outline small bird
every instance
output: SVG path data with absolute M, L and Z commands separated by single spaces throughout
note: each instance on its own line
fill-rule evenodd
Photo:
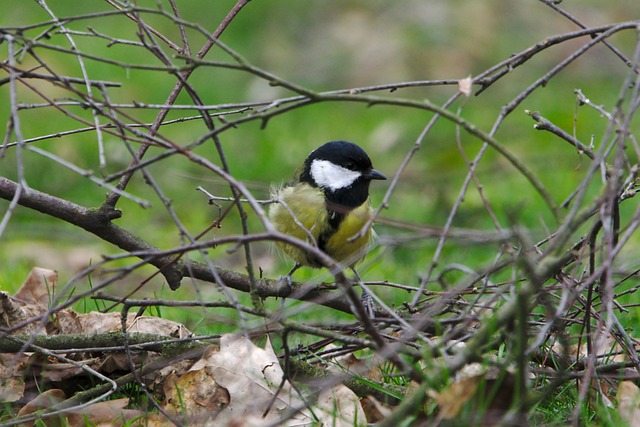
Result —
M 274 226 L 278 231 L 310 243 L 344 266 L 352 269 L 356 275 L 354 265 L 364 257 L 372 235 L 371 227 L 361 233 L 364 226 L 371 219 L 372 210 L 369 195 L 369 185 L 372 180 L 386 180 L 385 176 L 373 168 L 369 157 L 364 150 L 354 143 L 340 140 L 326 143 L 310 153 L 291 181 L 281 188 L 274 191 L 271 197 L 278 202 L 271 205 L 269 217 Z M 303 265 L 319 269 L 322 265 L 317 257 L 291 244 L 278 242 L 278 246 L 296 263 L 285 278 L 290 283 L 292 274 Z

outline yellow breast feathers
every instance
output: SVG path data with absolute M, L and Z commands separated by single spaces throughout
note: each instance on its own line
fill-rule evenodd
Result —
M 371 215 L 371 205 L 369 199 L 357 208 L 347 212 L 337 228 L 333 229 L 329 223 L 324 193 L 319 188 L 315 188 L 307 184 L 302 184 L 292 187 L 285 187 L 275 192 L 273 196 L 280 203 L 273 204 L 270 209 L 269 215 L 275 227 L 281 232 L 304 241 L 319 248 L 346 267 L 351 267 L 364 257 L 371 235 L 370 228 L 356 239 L 351 241 L 354 236 L 361 231 Z M 280 248 L 298 264 L 319 268 L 321 265 L 316 258 L 293 245 L 279 242 Z

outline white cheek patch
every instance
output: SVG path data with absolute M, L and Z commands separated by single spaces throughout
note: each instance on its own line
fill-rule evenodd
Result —
M 361 176 L 360 172 L 350 170 L 346 168 L 337 165 L 329 161 L 315 159 L 312 163 L 310 169 L 311 176 L 315 183 L 320 187 L 327 188 L 331 190 L 336 190 L 350 186 Z

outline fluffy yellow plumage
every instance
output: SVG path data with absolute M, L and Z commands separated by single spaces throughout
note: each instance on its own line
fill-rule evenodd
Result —
M 351 240 L 365 225 L 370 218 L 371 212 L 371 204 L 369 199 L 361 205 L 349 212 L 341 222 L 336 230 L 331 230 L 329 223 L 324 194 L 322 190 L 304 183 L 297 186 L 283 188 L 275 192 L 274 199 L 283 202 L 274 204 L 271 208 L 269 214 L 272 221 L 281 232 L 312 244 L 318 245 L 320 237 L 329 234 L 328 238 L 323 245 L 323 251 L 346 267 L 351 267 L 364 257 L 372 232 L 371 227 L 352 241 Z M 297 264 L 318 268 L 322 267 L 316 259 L 294 245 L 278 242 L 278 246 Z
M 307 242 L 322 251 L 345 267 L 352 267 L 365 256 L 373 231 L 369 228 L 362 232 L 371 217 L 372 211 L 368 192 L 370 181 L 387 179 L 382 174 L 374 169 L 367 154 L 358 145 L 345 141 L 332 141 L 311 152 L 292 181 L 282 188 L 275 191 L 272 196 L 278 203 L 272 204 L 268 215 L 276 229 L 283 233 Z M 309 252 L 291 244 L 278 242 L 278 245 L 296 264 L 286 277 L 290 277 L 299 266 L 322 267 L 320 260 Z

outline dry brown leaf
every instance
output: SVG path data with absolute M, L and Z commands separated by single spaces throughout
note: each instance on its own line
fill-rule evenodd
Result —
M 349 388 L 341 384 L 322 391 L 317 401 L 314 405 L 314 413 L 324 420 L 326 425 L 350 427 L 356 425 L 365 425 L 367 420 L 359 399 Z
M 120 313 L 107 313 L 93 312 L 85 314 L 77 313 L 71 309 L 61 310 L 57 315 L 58 325 L 61 334 L 76 334 L 99 333 L 115 331 L 119 331 L 122 329 Z M 182 324 L 161 318 L 149 316 L 144 316 L 136 317 L 135 313 L 130 313 L 127 319 L 127 328 L 128 332 L 135 332 L 162 335 L 178 338 L 183 338 L 191 334 Z
M 370 395 L 365 397 L 361 400 L 361 404 L 366 416 L 367 422 L 370 423 L 376 423 L 382 420 L 391 414 L 391 409 L 379 401 L 374 397 Z
M 5 292 L 0 292 L 0 327 L 7 328 L 11 327 L 14 325 L 21 323 L 27 319 L 26 312 L 22 309 L 23 304 L 15 300 Z
M 311 411 L 301 409 L 285 421 L 281 421 L 282 416 L 294 408 L 304 408 L 305 404 L 288 382 L 278 391 L 284 374 L 269 341 L 264 349 L 255 346 L 250 340 L 243 336 L 225 335 L 220 340 L 220 351 L 206 355 L 192 367 L 192 371 L 205 369 L 215 380 L 218 384 L 228 390 L 231 402 L 211 421 L 213 425 L 259 426 L 264 425 L 302 425 L 314 423 Z M 353 426 L 355 422 L 365 423 L 364 413 L 355 394 L 341 385 L 324 391 L 319 399 L 322 403 L 315 406 L 313 413 L 318 416 L 322 425 Z M 273 403 L 267 415 L 262 417 L 270 402 Z M 250 418 L 251 424 L 246 423 Z
M 85 427 L 89 425 L 105 425 L 112 426 L 135 425 L 130 422 L 134 420 L 140 419 L 139 425 L 144 425 L 142 418 L 144 414 L 142 411 L 130 409 L 124 409 L 128 403 L 128 398 L 123 398 L 101 402 L 97 402 L 82 410 L 72 411 L 66 415 L 67 422 L 72 427 Z
M 175 423 L 171 422 L 166 416 L 160 413 L 154 413 L 152 414 L 147 414 L 144 419 L 144 423 L 142 425 L 145 427 L 175 427 Z
M 48 380 L 56 382 L 63 381 L 74 377 L 82 374 L 83 370 L 80 366 L 70 363 L 66 363 L 58 362 L 56 363 L 48 363 L 41 373 L 42 377 Z
M 119 353 L 107 354 L 106 357 L 102 358 L 98 364 L 96 364 L 97 370 L 104 373 L 110 373 L 118 371 L 130 371 L 130 364 L 129 357 L 131 358 L 131 362 L 135 365 L 148 362 L 148 353 L 135 351 L 128 355 L 124 353 Z
M 163 389 L 165 397 L 164 408 L 170 413 L 188 417 L 189 423 L 201 424 L 208 419 L 215 416 L 224 407 L 230 403 L 229 393 L 225 389 L 219 386 L 211 376 L 207 373 L 205 369 L 201 369 L 196 371 L 190 371 L 180 376 L 171 374 L 166 378 Z
M 149 316 L 139 316 L 130 324 L 127 327 L 128 332 L 148 333 L 149 334 L 166 335 L 175 338 L 186 338 L 194 334 L 180 323 L 157 317 Z
M 228 390 L 230 397 L 230 403 L 219 415 L 215 422 L 224 425 L 240 420 L 252 415 L 261 415 L 267 408 L 278 388 L 283 376 L 277 357 L 271 349 L 262 349 L 256 346 L 244 336 L 224 335 L 220 342 L 220 351 L 210 355 L 206 363 L 206 369 L 220 386 Z M 284 413 L 289 407 L 303 407 L 304 404 L 288 384 L 279 394 L 270 412 L 262 421 L 263 425 L 277 421 L 280 414 Z M 192 369 L 199 368 L 197 362 Z
M 193 360 L 182 360 L 182 361 L 175 363 L 166 366 L 161 369 L 154 371 L 153 376 L 149 376 L 145 377 L 145 381 L 149 384 L 156 384 L 154 385 L 164 384 L 165 380 L 169 375 L 174 374 L 175 376 L 179 376 L 184 374 L 191 368 L 193 364 Z
M 17 414 L 18 417 L 28 415 L 40 410 L 49 408 L 65 400 L 66 398 L 64 391 L 57 389 L 51 389 L 42 393 L 22 407 Z M 49 419 L 47 425 L 57 425 L 56 420 Z M 24 426 L 29 427 L 34 425 L 33 421 L 28 423 L 24 423 Z
M 601 380 L 597 380 L 597 390 L 601 398 L 601 403 L 605 406 L 609 408 L 615 408 L 615 404 L 613 403 L 613 399 L 612 390 L 615 390 L 617 387 L 615 382 L 606 378 Z
M 24 396 L 25 384 L 24 379 L 20 376 L 13 376 L 11 377 L 0 378 L 0 402 L 12 403 L 17 401 Z
M 82 327 L 78 318 L 79 314 L 75 311 L 71 309 L 64 309 L 56 312 L 56 326 L 59 334 L 79 334 L 82 328 Z
M 9 327 L 16 325 L 32 318 L 36 318 L 46 312 L 51 296 L 54 294 L 57 283 L 57 273 L 53 270 L 46 269 L 35 267 L 31 271 L 24 282 L 14 296 L 10 298 L 4 291 L 0 296 L 0 326 Z M 31 323 L 13 332 L 15 333 L 28 334 L 35 332 L 36 324 Z M 38 333 L 47 333 L 43 330 Z
M 46 420 L 47 426 L 73 426 L 84 427 L 88 425 L 97 425 L 104 424 L 112 426 L 119 426 L 144 415 L 141 411 L 128 409 L 124 409 L 128 402 L 128 398 L 122 398 L 103 402 L 99 402 L 82 409 L 67 411 L 59 416 L 54 416 Z M 52 389 L 42 393 L 37 397 L 27 404 L 18 412 L 18 416 L 22 416 L 30 414 L 40 410 L 50 408 L 66 399 L 66 395 L 62 390 L 56 389 Z M 24 426 L 33 426 L 35 423 L 25 423 Z
M 55 270 L 34 267 L 29 274 L 19 290 L 15 293 L 14 297 L 25 304 L 30 304 L 39 305 L 46 309 L 51 299 L 51 296 L 55 294 L 58 276 Z
M 23 373 L 25 366 L 29 364 L 29 356 L 25 354 L 16 361 L 16 355 L 6 353 L 0 355 L 0 402 L 16 402 L 24 396 L 25 390 L 25 382 Z
M 640 388 L 630 381 L 623 381 L 619 384 L 617 393 L 618 407 L 618 414 L 631 426 L 640 426 Z
M 485 424 L 492 425 L 492 420 L 501 419 L 513 403 L 513 398 L 515 393 L 516 377 L 511 371 L 494 368 L 486 369 L 472 364 L 467 371 L 456 377 L 456 381 L 448 387 L 439 393 L 429 391 L 428 395 L 433 398 L 439 408 L 439 416 L 443 419 L 453 419 L 458 416 L 463 406 L 467 405 L 475 415 L 477 421 Z
M 439 408 L 440 417 L 444 419 L 452 419 L 456 417 L 462 408 L 471 398 L 475 393 L 479 383 L 484 377 L 484 375 L 477 375 L 466 378 L 454 383 L 439 393 L 431 392 L 429 394 L 435 401 Z

